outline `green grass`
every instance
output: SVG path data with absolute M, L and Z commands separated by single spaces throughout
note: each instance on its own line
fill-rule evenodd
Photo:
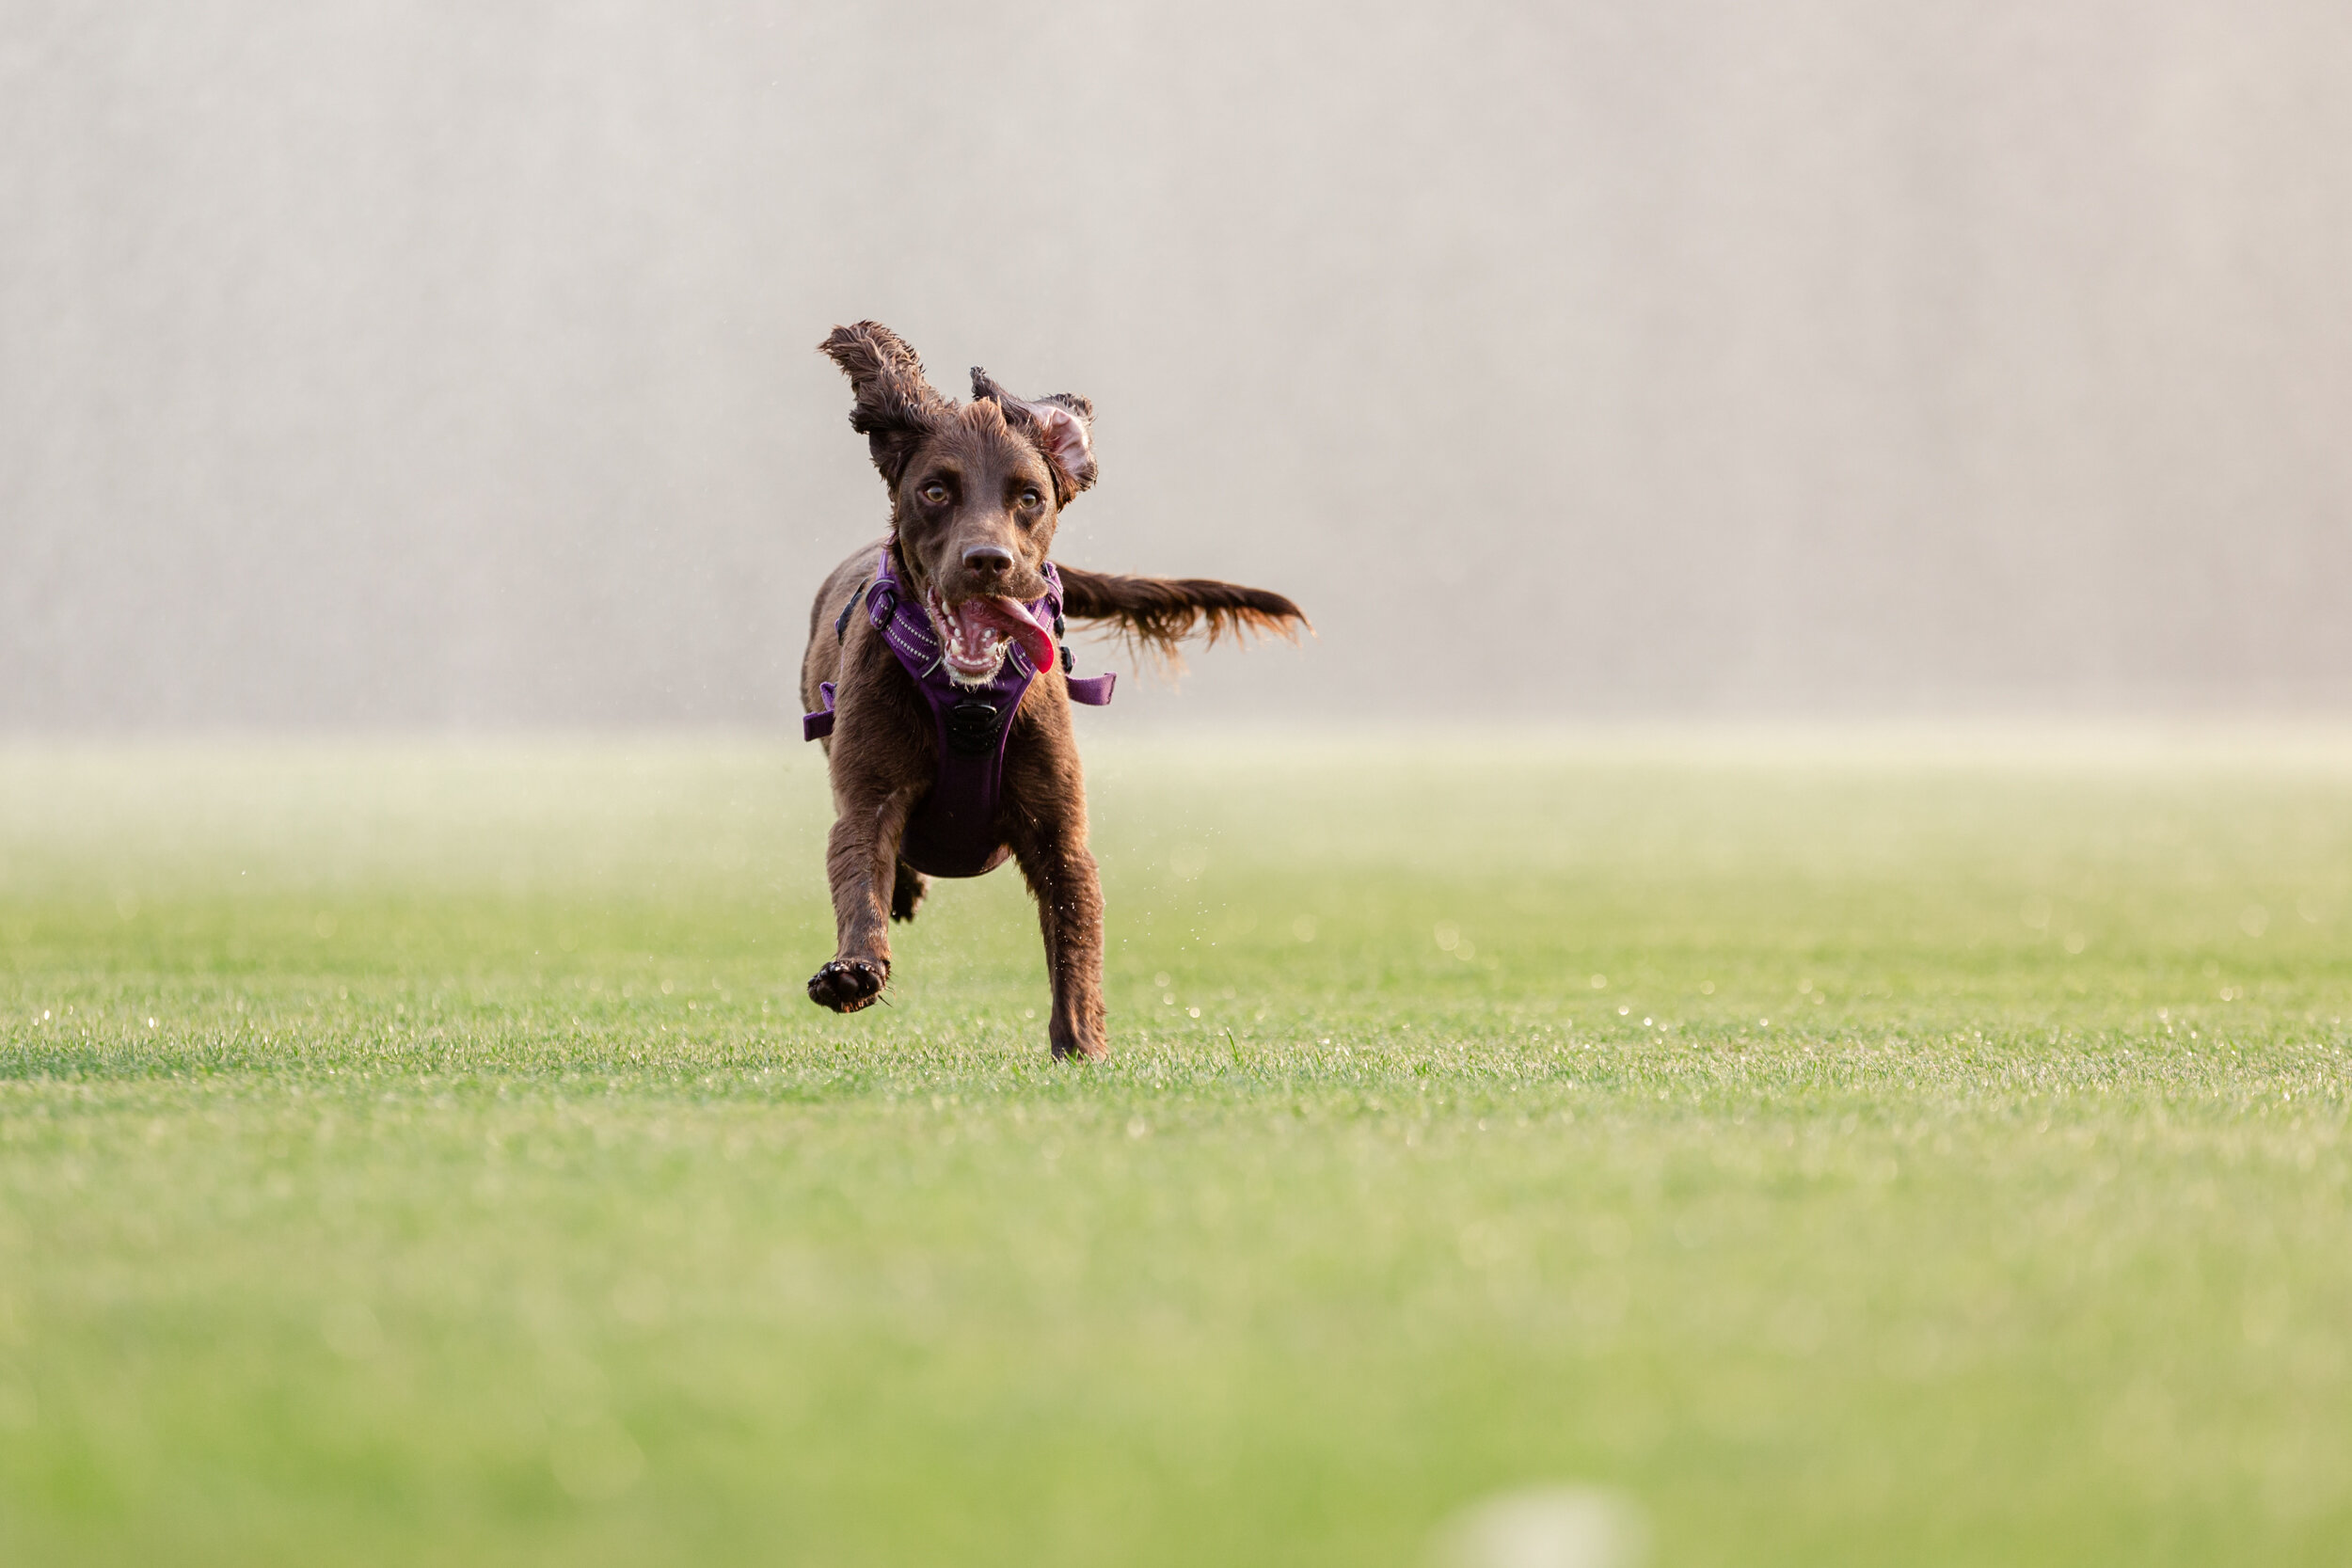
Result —
M 1411 1564 L 1448 1513 L 1497 1488 L 1560 1480 L 1616 1487 L 1649 1514 L 1659 1564 L 2340 1563 L 2352 1554 L 2352 1231 L 2345 1125 L 2352 957 L 2352 750 L 2311 743 L 2218 751 L 1515 741 L 1465 736 L 1426 752 L 1378 739 L 1104 744 L 1090 761 L 1109 905 L 1113 1062 L 1080 1070 L 1047 1061 L 1034 918 L 1010 874 L 941 888 L 899 945 L 894 1006 L 845 1020 L 818 1013 L 801 989 L 831 946 L 818 867 L 827 804 L 814 752 L 732 745 L 129 749 L 0 752 L 0 1562 Z

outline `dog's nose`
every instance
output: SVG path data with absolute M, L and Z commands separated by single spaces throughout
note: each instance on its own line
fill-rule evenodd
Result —
M 984 576 L 1000 576 L 1010 571 L 1014 563 L 1013 557 L 1009 550 L 998 545 L 974 545 L 962 551 L 962 559 L 967 567 Z

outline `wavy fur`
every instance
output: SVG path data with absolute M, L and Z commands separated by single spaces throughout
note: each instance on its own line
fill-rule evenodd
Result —
M 836 326 L 819 347 L 850 379 L 854 398 L 850 420 L 852 429 L 868 438 L 870 455 L 887 485 L 896 486 L 910 453 L 953 414 L 953 405 L 930 387 L 918 356 L 897 333 L 876 322 L 863 321 L 849 326 Z
M 1211 579 L 1174 579 L 1094 572 L 1064 563 L 1057 566 L 1064 585 L 1064 614 L 1069 620 L 1110 623 L 1117 635 L 1136 652 L 1180 667 L 1179 642 L 1200 632 L 1211 646 L 1225 636 L 1241 641 L 1247 633 L 1295 641 L 1301 629 L 1311 631 L 1311 625 L 1292 599 L 1269 591 Z

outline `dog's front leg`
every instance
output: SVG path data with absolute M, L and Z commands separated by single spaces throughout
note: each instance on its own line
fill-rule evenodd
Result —
M 1013 845 L 1015 857 L 1037 900 L 1053 995 L 1049 1037 L 1056 1058 L 1101 1059 L 1108 1054 L 1102 988 L 1103 941 L 1103 903 L 1096 863 L 1087 847 L 1084 816 L 1056 814 L 1030 822 Z
M 836 920 L 836 956 L 812 976 L 807 989 L 813 1001 L 841 1013 L 863 1009 L 879 998 L 891 970 L 887 927 L 898 854 L 908 816 L 922 789 L 904 785 L 868 802 L 846 803 L 830 831 L 827 862 L 829 881 Z

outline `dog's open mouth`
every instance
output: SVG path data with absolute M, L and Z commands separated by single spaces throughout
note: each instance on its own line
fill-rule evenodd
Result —
M 927 608 L 943 644 L 945 666 L 953 680 L 965 684 L 984 684 L 996 676 L 1012 643 L 1023 644 L 1033 669 L 1042 671 L 1052 664 L 1056 656 L 1051 635 L 1018 600 L 980 594 L 948 607 L 935 588 L 929 593 Z

